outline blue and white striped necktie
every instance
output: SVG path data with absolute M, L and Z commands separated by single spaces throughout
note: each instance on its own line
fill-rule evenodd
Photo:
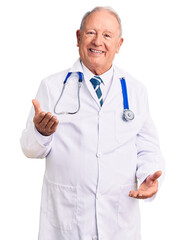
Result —
M 94 77 L 90 79 L 90 83 L 91 82 L 93 86 L 99 101 L 101 107 L 103 104 L 103 100 L 102 93 L 100 88 L 100 84 L 103 82 L 101 78 L 98 76 L 94 76 Z

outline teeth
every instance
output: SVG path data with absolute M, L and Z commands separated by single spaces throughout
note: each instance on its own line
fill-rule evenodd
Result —
M 103 52 L 99 50 L 98 52 L 98 50 L 90 49 L 91 52 L 100 53 L 101 53 Z

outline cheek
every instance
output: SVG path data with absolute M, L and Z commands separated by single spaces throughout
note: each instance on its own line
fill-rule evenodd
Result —
M 87 49 L 88 44 L 89 44 L 87 40 L 88 39 L 84 39 L 80 41 L 82 42 L 79 43 L 79 47 L 81 50 L 82 51 L 86 51 Z
M 107 42 L 106 45 L 106 50 L 112 55 L 114 55 L 118 50 L 118 46 L 117 48 L 118 45 L 114 42 Z
M 88 36 L 83 36 L 81 40 L 81 44 L 82 46 L 86 46 L 91 42 L 91 38 L 87 37 Z
M 85 58 L 86 58 L 88 54 L 86 45 L 85 44 L 84 45 L 82 41 L 79 45 L 79 54 L 83 61 L 84 59 Z
M 111 51 L 112 51 L 113 47 L 114 46 L 110 43 L 112 42 L 106 42 L 105 46 L 106 50 Z
M 112 57 L 114 57 L 114 56 L 117 52 L 117 48 L 114 47 L 116 46 L 110 46 L 108 50 L 109 55 Z

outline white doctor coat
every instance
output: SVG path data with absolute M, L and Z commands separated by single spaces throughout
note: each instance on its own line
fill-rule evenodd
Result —
M 34 158 L 46 158 L 46 165 L 43 183 L 40 216 L 39 240 L 91 240 L 95 239 L 104 240 L 140 240 L 140 217 L 138 200 L 128 196 L 129 191 L 137 188 L 137 179 L 141 184 L 147 176 L 158 170 L 164 171 L 164 162 L 160 150 L 156 132 L 149 113 L 146 91 L 142 84 L 117 67 L 113 65 L 114 73 L 113 82 L 101 109 L 95 93 L 83 80 L 80 92 L 80 111 L 74 115 L 58 115 L 59 123 L 57 130 L 52 136 L 46 137 L 38 133 L 33 124 L 34 110 L 31 110 L 26 127 L 22 134 L 21 143 L 22 150 L 27 157 Z M 57 107 L 57 111 L 68 110 L 74 111 L 78 105 L 77 95 L 78 71 L 83 72 L 79 59 L 72 68 L 49 77 L 42 81 L 36 97 L 40 104 L 43 111 L 54 113 L 54 107 L 60 95 L 64 80 L 68 72 L 73 72 L 67 83 L 63 97 Z M 130 107 L 135 115 L 135 120 L 128 122 L 122 121 L 123 105 L 123 99 L 120 80 L 123 76 L 126 80 Z

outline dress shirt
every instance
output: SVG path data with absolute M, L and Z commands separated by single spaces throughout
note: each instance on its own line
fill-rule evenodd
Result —
M 101 75 L 98 76 L 102 79 L 103 83 L 100 86 L 102 92 L 103 100 L 103 101 L 105 100 L 109 90 L 112 83 L 113 77 L 113 66 L 111 66 L 111 68 L 107 71 Z M 91 81 L 89 80 L 95 76 L 82 62 L 81 62 L 83 70 L 84 75 L 84 79 L 86 83 L 87 84 L 88 84 L 87 81 Z M 93 89 L 94 89 L 92 85 L 91 83 L 92 90 Z

